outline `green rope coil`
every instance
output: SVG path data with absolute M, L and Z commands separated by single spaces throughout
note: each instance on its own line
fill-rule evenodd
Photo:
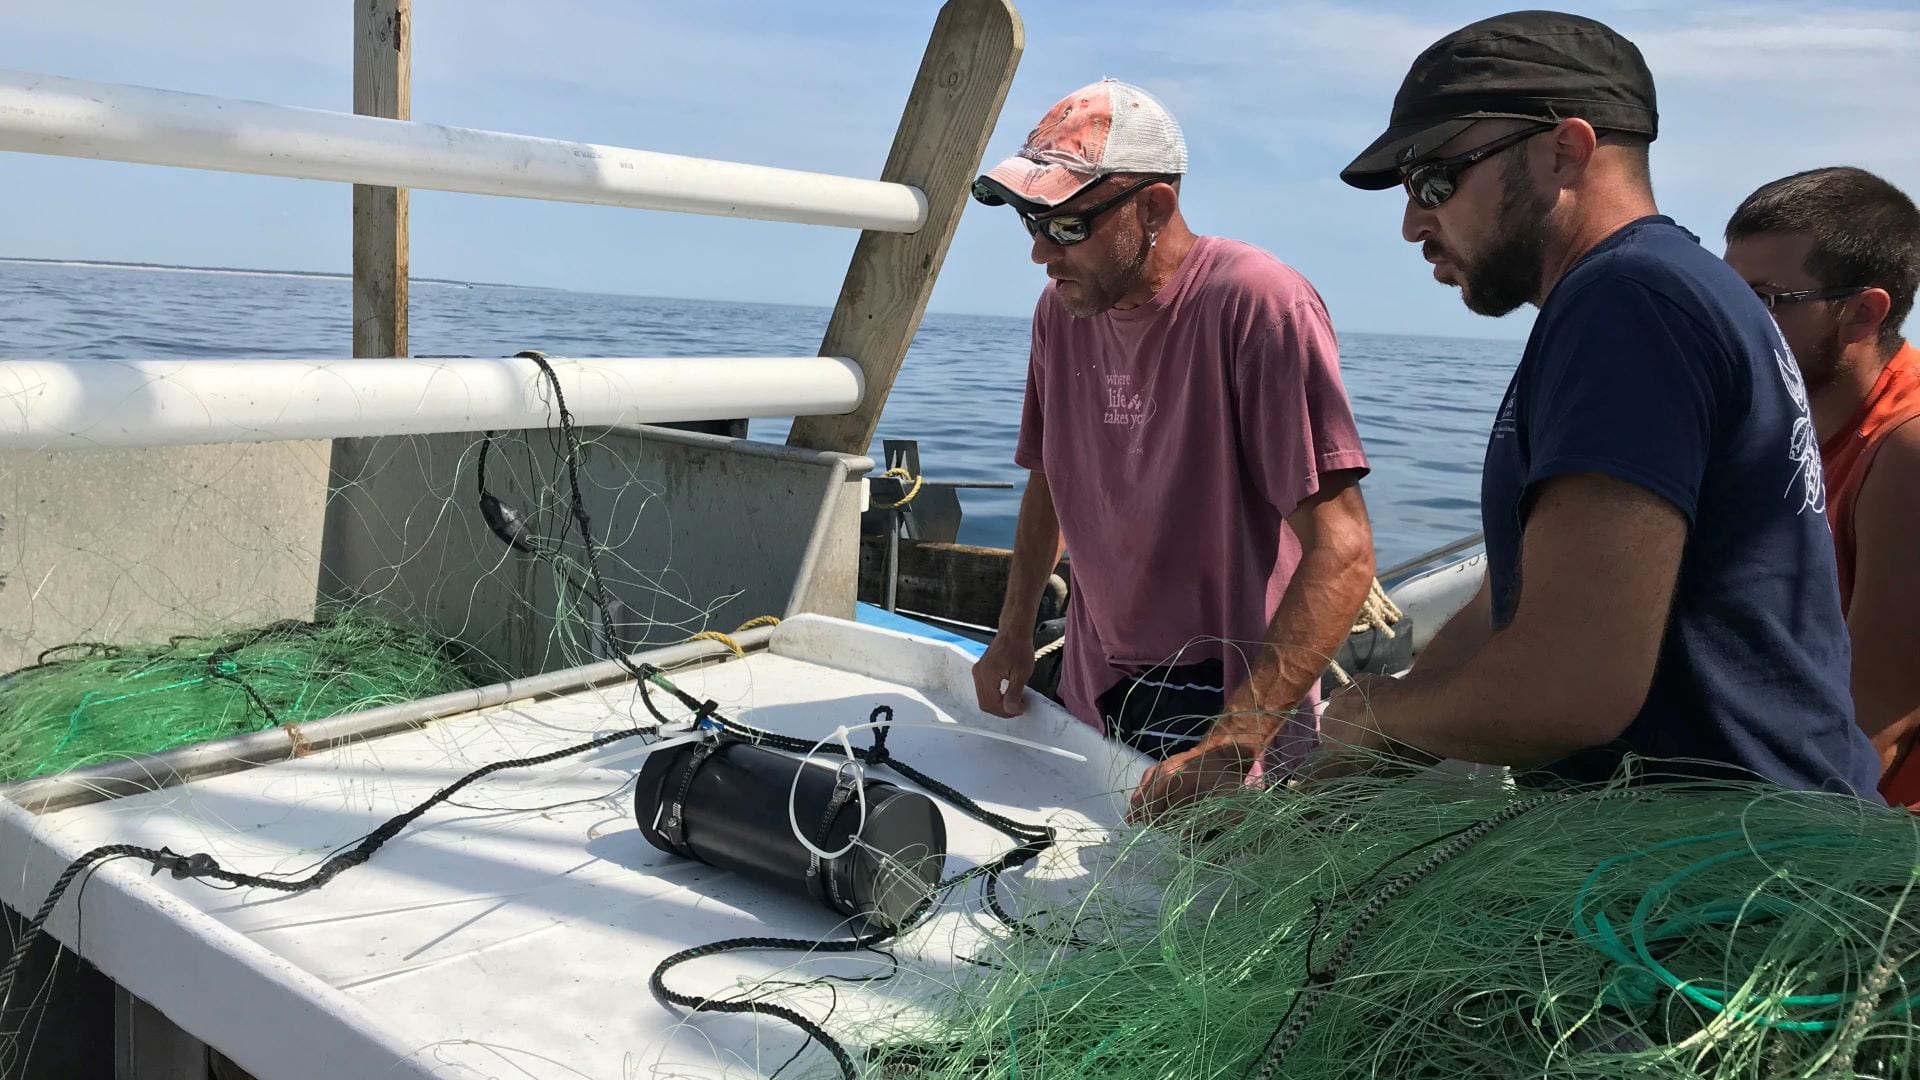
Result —
M 1873 857 L 1858 835 L 1809 835 L 1756 844 L 1738 829 L 1665 841 L 1648 850 L 1607 858 L 1589 877 L 1574 900 L 1575 920 L 1583 938 L 1626 970 L 1650 974 L 1659 984 L 1712 1011 L 1730 1013 L 1740 1022 L 1758 1024 L 1784 1031 L 1829 1032 L 1838 1029 L 1842 1014 L 1855 1004 L 1857 996 L 1847 993 L 1791 994 L 1738 1009 L 1734 1003 L 1741 995 L 1739 988 L 1713 987 L 1681 978 L 1654 956 L 1655 947 L 1716 927 L 1788 919 L 1794 915 L 1794 904 L 1780 897 L 1757 893 L 1740 900 L 1721 900 L 1679 912 L 1650 928 L 1653 913 L 1689 880 L 1730 862 L 1755 862 L 1768 871 L 1784 870 L 1792 864 L 1763 857 L 1799 848 L 1826 848 L 1837 854 L 1866 859 Z M 1728 848 L 1689 864 L 1645 889 L 1635 904 L 1628 926 L 1629 938 L 1624 942 L 1604 913 L 1587 911 L 1589 896 L 1602 876 L 1628 863 L 1677 848 L 1712 843 L 1729 844 Z M 1879 1016 L 1907 1015 L 1920 1003 L 1920 993 L 1879 1009 Z M 1807 1010 L 1831 1015 L 1790 1019 L 1781 1014 Z M 1648 1005 L 1648 987 L 1624 1003 Z

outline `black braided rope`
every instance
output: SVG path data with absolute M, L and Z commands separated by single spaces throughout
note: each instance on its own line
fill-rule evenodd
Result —
M 146 857 L 152 850 L 134 845 L 116 844 L 97 847 L 81 855 L 65 868 L 33 917 L 26 923 L 4 968 L 0 968 L 0 1016 L 6 1013 L 17 972 L 30 948 L 66 891 L 78 876 L 97 863 L 111 859 L 127 857 Z
M 857 1074 L 852 1058 L 843 1046 L 819 1024 L 795 1010 L 765 1001 L 716 999 L 677 992 L 665 984 L 665 972 L 684 963 L 729 952 L 749 950 L 777 950 L 840 953 L 857 952 L 885 942 L 896 936 L 897 930 L 890 929 L 851 939 L 814 941 L 768 937 L 744 937 L 723 940 L 687 949 L 666 958 L 656 967 L 649 980 L 649 987 L 657 997 L 676 1006 L 698 1012 L 766 1015 L 788 1023 L 822 1045 L 834 1058 L 845 1080 L 856 1080 Z
M 572 415 L 565 402 L 561 382 L 543 353 L 536 350 L 526 350 L 515 355 L 530 360 L 545 374 L 553 393 L 563 441 L 565 465 L 569 487 L 571 513 L 579 530 L 594 602 L 600 615 L 603 635 L 614 658 L 637 678 L 645 678 L 636 664 L 628 658 L 617 634 L 611 611 L 611 595 L 607 589 L 598 564 L 598 545 L 595 541 L 579 480 L 579 442 Z
M 734 938 L 688 949 L 665 958 L 650 975 L 649 986 L 662 1001 L 696 1012 L 749 1013 L 766 1015 L 787 1022 L 824 1047 L 837 1063 L 845 1080 L 857 1077 L 852 1058 L 843 1045 L 815 1022 L 792 1009 L 760 1001 L 721 999 L 679 993 L 666 986 L 665 973 L 681 964 L 731 951 L 774 950 L 816 953 L 845 953 L 867 949 L 903 934 L 929 912 L 940 894 L 975 877 L 985 878 L 986 906 L 1003 924 L 1025 936 L 1042 937 L 1042 933 L 1007 913 L 997 898 L 999 876 L 1038 857 L 1056 840 L 1050 827 L 1028 825 L 989 811 L 957 790 L 893 758 L 885 743 L 889 727 L 876 727 L 872 747 L 854 747 L 854 756 L 869 765 L 887 767 L 948 801 L 972 817 L 1012 837 L 1017 845 L 999 858 L 938 882 L 896 926 L 843 940 L 760 937 Z M 717 714 L 712 719 L 727 733 L 768 748 L 804 755 L 814 751 L 817 743 L 745 725 Z M 871 710 L 869 723 L 885 725 L 895 718 L 891 706 L 880 705 Z
M 17 971 L 47 920 L 75 879 L 88 868 L 107 859 L 131 857 L 152 863 L 156 871 L 167 869 L 177 878 L 202 878 L 240 887 L 255 887 L 291 894 L 319 889 L 341 873 L 367 862 L 377 850 L 420 816 L 478 780 L 508 769 L 533 767 L 589 751 L 622 740 L 656 733 L 656 728 L 636 726 L 541 755 L 494 762 L 475 769 L 407 811 L 393 817 L 346 850 L 337 851 L 306 877 L 290 879 L 227 871 L 209 854 L 183 855 L 164 848 L 158 850 L 132 845 L 108 845 L 90 850 L 73 861 L 56 880 L 33 919 L 25 925 L 6 967 L 0 970 L 0 1012 L 9 1000 Z
M 1448 842 L 1438 847 L 1417 865 L 1387 880 L 1360 909 L 1339 938 L 1325 966 L 1307 972 L 1307 982 L 1298 991 L 1268 1041 L 1256 1066 L 1249 1074 L 1256 1080 L 1272 1080 L 1306 1029 L 1307 1024 L 1354 953 L 1361 938 L 1390 902 L 1500 827 L 1529 812 L 1564 798 L 1558 794 L 1547 794 L 1514 803 L 1460 831 Z
M 593 602 L 610 656 L 637 679 L 645 679 L 649 673 L 630 659 L 619 637 L 612 614 L 612 602 L 598 563 L 599 548 L 594 537 L 579 478 L 579 444 L 574 417 L 566 404 L 561 381 L 543 352 L 527 349 L 514 356 L 530 360 L 541 370 L 552 392 L 562 437 L 562 455 L 569 487 L 569 511 L 579 532 L 590 583 L 582 583 L 558 567 L 555 554 L 539 545 L 522 519 L 490 492 L 487 482 L 488 456 L 497 432 L 489 430 L 483 434 L 478 455 L 476 480 L 482 513 L 490 528 L 502 542 L 540 558 L 556 568 L 568 585 Z
M 537 756 L 492 762 L 472 771 L 410 809 L 388 820 L 353 847 L 330 858 L 306 878 L 285 880 L 217 870 L 196 876 L 208 877 L 235 885 L 262 887 L 290 893 L 304 892 L 321 887 L 340 873 L 366 862 L 379 848 L 427 811 L 476 781 L 502 771 L 537 766 L 580 754 L 623 740 L 658 733 L 654 727 L 635 727 L 615 732 Z
M 579 482 L 578 471 L 577 437 L 573 417 L 565 402 L 561 382 L 543 353 L 535 349 L 518 352 L 517 357 L 532 360 L 546 376 L 554 395 L 565 452 L 563 456 L 568 478 L 571 500 L 570 509 L 581 534 L 588 566 L 598 593 L 596 600 L 604 605 L 606 593 L 597 565 L 597 550 Z
M 895 927 L 847 939 L 819 939 L 748 937 L 728 939 L 690 948 L 665 958 L 652 973 L 648 984 L 655 995 L 666 1002 L 695 1012 L 750 1013 L 767 1015 L 789 1023 L 823 1046 L 837 1063 L 845 1080 L 857 1077 L 852 1058 L 843 1045 L 817 1023 L 794 1010 L 758 1000 L 719 999 L 679 993 L 665 985 L 666 972 L 682 964 L 728 952 L 777 950 L 813 953 L 848 953 L 871 949 L 911 929 L 932 907 L 939 894 L 976 877 L 984 877 L 991 891 L 1000 874 L 1032 860 L 1044 850 L 1044 845 L 1022 844 L 989 864 L 984 864 L 938 882 L 915 908 Z M 990 899 L 989 904 L 1003 921 L 1026 934 L 1038 936 L 1039 932 L 1017 922 Z

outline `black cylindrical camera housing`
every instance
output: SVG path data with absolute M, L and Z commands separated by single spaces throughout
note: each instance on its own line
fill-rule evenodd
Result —
M 817 757 L 806 760 L 739 740 L 725 739 L 716 742 L 685 744 L 648 755 L 637 781 L 634 812 L 640 829 L 656 848 L 813 898 L 839 914 L 863 917 L 877 926 L 896 929 L 917 908 L 944 874 L 946 850 L 945 824 L 936 802 L 924 795 L 877 779 L 858 780 L 842 758 Z M 789 816 L 790 790 L 795 819 L 813 845 L 829 853 L 846 847 L 857 831 L 861 842 L 836 859 L 818 859 L 796 837 Z M 865 788 L 866 813 L 863 827 L 856 782 Z

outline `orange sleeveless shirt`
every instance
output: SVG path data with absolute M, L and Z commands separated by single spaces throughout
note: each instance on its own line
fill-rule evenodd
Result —
M 1920 349 L 1906 343 L 1885 368 L 1852 421 L 1822 444 L 1821 451 L 1827 490 L 1827 512 L 1834 536 L 1843 612 L 1850 608 L 1854 582 L 1856 540 L 1853 521 L 1858 495 L 1878 451 L 1888 435 L 1904 423 L 1920 418 Z M 1880 781 L 1880 793 L 1893 803 L 1920 809 L 1920 748 L 1908 745 Z

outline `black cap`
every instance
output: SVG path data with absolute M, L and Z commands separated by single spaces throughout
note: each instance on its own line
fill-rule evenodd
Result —
M 1426 156 L 1477 120 L 1489 118 L 1535 119 L 1550 122 L 1580 117 L 1597 129 L 1657 136 L 1657 115 L 1653 78 L 1638 48 L 1606 25 L 1580 16 L 1544 11 L 1522 11 L 1491 17 L 1449 34 L 1416 57 L 1394 101 L 1387 130 L 1340 173 L 1343 182 L 1367 190 L 1384 190 L 1400 183 L 1399 169 Z

